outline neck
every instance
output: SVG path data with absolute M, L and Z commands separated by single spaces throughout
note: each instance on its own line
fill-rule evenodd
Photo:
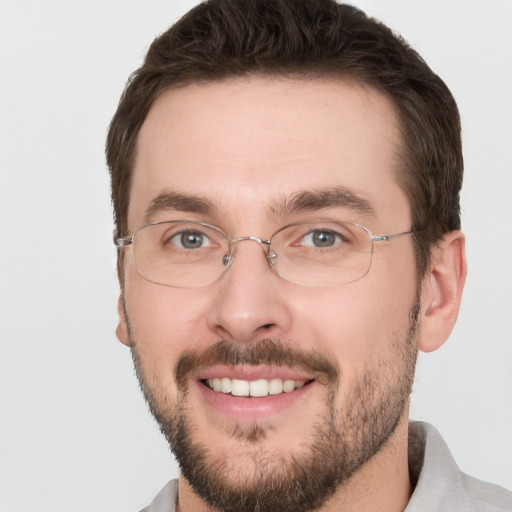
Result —
M 323 508 L 319 509 L 323 512 L 364 512 L 370 510 L 377 510 L 381 512 L 403 512 L 406 508 L 413 490 L 410 482 L 408 462 L 408 421 L 406 415 L 405 420 L 401 421 L 393 435 L 388 441 L 385 446 L 356 473 L 351 478 L 345 485 L 341 486 L 335 494 Z

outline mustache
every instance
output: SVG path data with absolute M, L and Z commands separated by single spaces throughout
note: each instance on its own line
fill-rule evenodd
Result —
M 175 371 L 175 377 L 179 390 L 185 391 L 187 387 L 187 380 L 193 373 L 205 368 L 218 365 L 234 366 L 238 365 L 287 367 L 304 370 L 315 375 L 316 380 L 332 388 L 337 387 L 339 380 L 339 367 L 336 361 L 328 356 L 315 350 L 302 350 L 288 345 L 279 340 L 269 339 L 264 339 L 254 343 L 242 344 L 226 340 L 220 340 L 203 351 L 190 350 L 183 353 L 176 364 Z

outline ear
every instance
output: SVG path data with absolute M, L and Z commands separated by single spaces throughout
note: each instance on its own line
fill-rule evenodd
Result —
M 119 321 L 116 330 L 116 336 L 120 342 L 130 347 L 130 341 L 127 317 L 124 302 L 124 251 L 119 247 L 117 247 L 117 271 L 119 283 L 121 289 L 117 304 L 118 316 Z M 114 242 L 115 244 L 118 236 L 118 231 L 116 228 L 113 234 Z
M 447 234 L 440 243 L 432 252 L 431 264 L 422 281 L 422 315 L 418 340 L 418 349 L 424 352 L 429 352 L 437 349 L 444 343 L 451 333 L 456 321 L 460 306 L 462 293 L 466 276 L 465 236 L 459 231 L 454 231 Z
M 119 321 L 116 330 L 116 335 L 119 341 L 125 345 L 130 346 L 130 340 L 126 312 L 124 304 L 124 296 L 123 292 L 121 292 L 118 299 L 118 313 Z

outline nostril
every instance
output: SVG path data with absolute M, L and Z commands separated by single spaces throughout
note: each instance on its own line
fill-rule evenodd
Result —
M 268 330 L 275 326 L 275 324 L 271 323 L 263 325 L 259 328 L 263 330 Z

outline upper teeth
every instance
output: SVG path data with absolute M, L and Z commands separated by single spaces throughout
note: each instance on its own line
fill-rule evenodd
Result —
M 271 379 L 262 379 L 250 381 L 226 378 L 213 378 L 207 380 L 209 387 L 214 390 L 222 393 L 231 394 L 235 396 L 240 396 L 263 397 L 269 395 L 276 395 L 285 392 L 289 392 L 304 386 L 305 381 L 301 380 L 297 381 L 293 380 Z

